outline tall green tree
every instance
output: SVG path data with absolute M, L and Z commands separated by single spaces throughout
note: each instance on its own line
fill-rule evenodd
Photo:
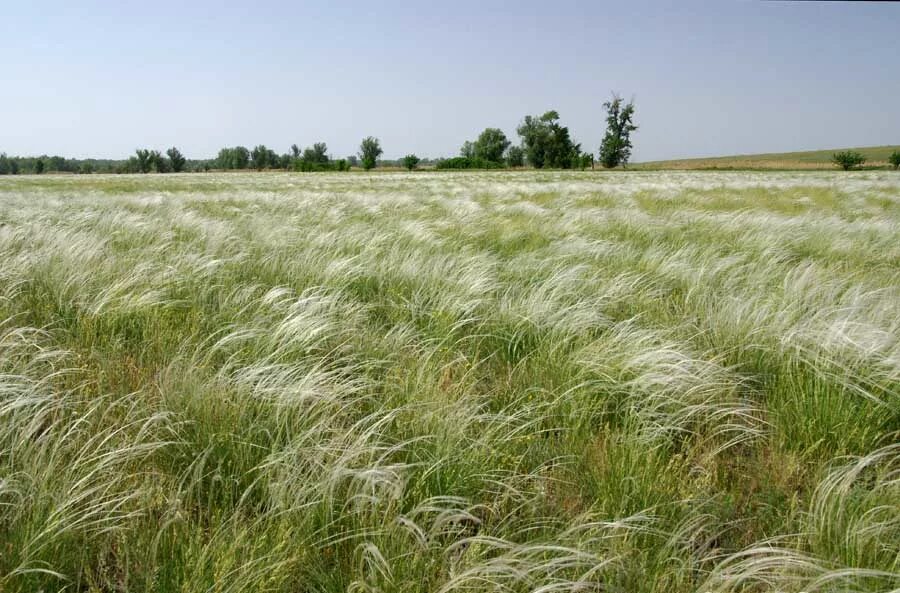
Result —
M 169 169 L 169 161 L 157 150 L 153 150 L 149 152 L 148 160 L 150 164 L 150 168 L 158 173 L 166 173 Z
M 460 156 L 469 159 L 475 158 L 475 146 L 473 142 L 467 140 L 462 144 L 460 151 Z
M 151 170 L 152 166 L 150 149 L 136 149 L 135 153 L 135 157 L 137 160 L 138 172 L 146 174 Z
M 10 160 L 5 153 L 0 153 L 0 175 L 7 175 L 11 173 Z
M 186 159 L 180 151 L 175 147 L 170 147 L 166 153 L 170 161 L 172 172 L 178 173 L 183 171 L 186 163 Z
M 308 163 L 313 164 L 319 164 L 323 165 L 329 163 L 329 158 L 327 152 L 327 144 L 323 142 L 314 143 L 312 147 L 306 148 L 303 152 L 303 160 Z
M 634 125 L 633 120 L 635 108 L 633 100 L 625 104 L 620 96 L 614 93 L 610 101 L 604 103 L 603 106 L 607 113 L 607 129 L 600 147 L 600 162 L 604 168 L 613 168 L 620 165 L 626 166 L 631 155 L 632 145 L 630 134 L 637 130 L 638 126 Z
M 513 145 L 509 147 L 506 157 L 507 159 L 507 166 L 512 168 L 524 166 L 524 152 L 522 147 Z
M 511 143 L 502 130 L 495 128 L 486 128 L 479 136 L 474 144 L 473 150 L 475 158 L 494 163 L 501 163 L 505 152 Z
M 580 152 L 580 146 L 573 143 L 568 128 L 560 125 L 558 112 L 551 110 L 538 117 L 527 116 L 516 130 L 522 140 L 522 146 L 528 162 L 534 167 L 539 169 L 544 167 L 559 168 L 571 168 L 574 160 Z
M 252 167 L 260 171 L 268 167 L 269 163 L 269 149 L 264 145 L 256 145 L 251 152 Z
M 41 174 L 45 171 L 45 167 L 43 159 L 39 158 L 35 161 L 34 168 L 34 173 L 37 174 Z
M 383 153 L 379 140 L 376 137 L 368 136 L 361 142 L 359 156 L 365 170 L 370 170 L 376 166 L 377 160 Z

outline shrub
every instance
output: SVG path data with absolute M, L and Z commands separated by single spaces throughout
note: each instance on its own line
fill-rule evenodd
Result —
M 888 161 L 892 165 L 894 169 L 900 168 L 900 151 L 894 151 L 889 157 Z
M 413 154 L 407 154 L 403 159 L 403 165 L 407 170 L 411 171 L 415 169 L 418 165 L 420 161 L 419 157 Z
M 832 161 L 846 171 L 857 167 L 865 163 L 866 159 L 861 153 L 853 151 L 844 151 L 834 154 L 832 157 Z
M 463 156 L 440 160 L 436 165 L 436 169 L 496 169 L 503 168 L 503 164 L 476 158 L 462 157 Z

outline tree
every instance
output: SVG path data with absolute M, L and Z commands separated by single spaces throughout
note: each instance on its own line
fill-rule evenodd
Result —
M 359 165 L 359 161 L 357 156 L 355 155 L 351 155 L 346 158 L 348 165 L 354 167 Z
M 166 153 L 168 155 L 171 166 L 173 172 L 178 173 L 183 171 L 185 166 L 186 160 L 180 151 L 175 147 L 168 149 Z
M 43 160 L 39 158 L 35 161 L 34 168 L 34 173 L 37 174 L 41 174 L 43 173 L 45 168 Z
M 900 168 L 900 151 L 894 151 L 889 157 L 888 162 L 896 169 Z
M 10 161 L 5 153 L 0 153 L 0 175 L 7 175 L 11 173 Z
M 300 155 L 301 152 L 299 147 L 296 143 L 291 145 L 290 150 L 290 154 L 293 159 L 297 159 L 301 156 Z
M 325 142 L 314 143 L 313 147 L 306 148 L 303 152 L 303 159 L 306 163 L 323 165 L 329 163 L 329 158 L 327 154 L 327 146 Z
M 475 157 L 475 145 L 470 141 L 465 141 L 460 150 L 460 156 L 465 157 L 463 158 L 471 159 Z
M 403 159 L 403 165 L 407 170 L 411 171 L 415 169 L 418 165 L 420 161 L 419 157 L 413 154 L 407 154 Z
M 138 171 L 145 174 L 149 172 L 151 168 L 152 164 L 150 158 L 151 152 L 147 149 L 136 149 L 135 154 L 137 161 Z
M 524 150 L 519 146 L 510 146 L 507 152 L 507 166 L 511 168 L 524 166 Z
M 832 162 L 846 171 L 857 167 L 865 163 L 866 159 L 861 153 L 854 151 L 844 151 L 832 155 Z
M 384 154 L 379 141 L 376 137 L 368 136 L 361 142 L 359 155 L 364 169 L 368 171 L 376 166 L 378 157 Z
M 529 163 L 536 168 L 552 167 L 557 168 L 571 168 L 574 159 L 580 152 L 580 147 L 572 142 L 568 128 L 559 124 L 559 114 L 555 111 L 551 110 L 538 117 L 526 116 L 522 124 L 516 130 L 522 139 L 522 143 L 525 155 Z
M 503 159 L 503 155 L 511 143 L 500 129 L 492 128 L 487 128 L 480 134 L 473 147 L 474 157 L 485 161 L 496 163 L 501 163 Z
M 166 158 L 157 150 L 151 150 L 148 157 L 151 168 L 158 173 L 166 173 L 169 169 L 169 164 Z
M 269 149 L 263 145 L 257 145 L 251 152 L 252 167 L 260 171 L 264 169 L 268 166 Z
M 624 105 L 621 97 L 613 93 L 611 100 L 602 104 L 607 113 L 607 130 L 600 147 L 600 162 L 606 168 L 613 168 L 620 165 L 626 166 L 631 154 L 632 145 L 630 137 L 631 133 L 639 128 L 633 124 L 634 109 L 635 109 L 633 100 Z

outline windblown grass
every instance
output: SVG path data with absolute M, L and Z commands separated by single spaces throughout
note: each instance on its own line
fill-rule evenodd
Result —
M 900 589 L 900 177 L 884 172 L 846 174 L 497 172 L 357 175 L 252 174 L 0 179 L 0 591 L 315 592 L 360 591 L 596 591 L 649 592 L 887 591 Z

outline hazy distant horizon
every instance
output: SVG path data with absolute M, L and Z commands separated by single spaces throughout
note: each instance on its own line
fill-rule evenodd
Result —
M 274 1 L 262 8 L 236 3 L 177 3 L 164 0 L 149 15 L 138 3 L 45 3 L 39 10 L 20 4 L 7 7 L 0 28 L 0 48 L 6 57 L 1 98 L 0 152 L 18 155 L 57 154 L 72 158 L 127 158 L 138 146 L 162 149 L 176 144 L 189 159 L 212 158 L 222 146 L 264 144 L 283 154 L 293 142 L 303 147 L 322 140 L 336 158 L 354 154 L 362 136 L 379 136 L 389 160 L 411 152 L 429 158 L 452 156 L 485 127 L 499 127 L 516 143 L 515 128 L 524 116 L 555 108 L 585 150 L 596 152 L 605 127 L 601 105 L 613 89 L 637 102 L 634 162 L 900 144 L 900 79 L 895 70 L 900 48 L 900 5 L 885 3 L 837 3 L 640 4 L 625 6 L 592 2 L 518 3 L 513 11 L 499 3 L 462 1 L 441 8 L 401 1 L 377 7 L 354 2 L 326 6 Z

